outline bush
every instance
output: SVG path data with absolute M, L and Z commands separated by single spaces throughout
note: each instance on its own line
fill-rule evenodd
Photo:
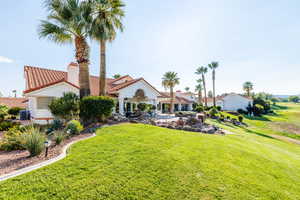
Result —
M 216 117 L 216 115 L 220 112 L 216 109 L 218 108 L 212 107 L 209 111 L 209 115 L 212 117 Z
M 19 126 L 20 124 L 16 122 L 8 121 L 4 121 L 0 122 L 0 131 L 7 131 L 11 128 L 15 126 Z
M 216 108 L 219 112 L 220 111 L 222 110 L 221 106 L 216 106 Z
M 44 134 L 40 132 L 37 128 L 32 127 L 28 129 L 21 135 L 21 142 L 24 148 L 29 151 L 31 157 L 36 156 L 41 154 L 44 149 L 45 145 L 46 138 Z
M 175 116 L 178 117 L 196 117 L 196 113 L 191 111 L 177 111 L 179 112 L 175 112 Z
M 244 116 L 240 115 L 238 117 L 239 122 L 242 123 L 244 118 L 242 117 Z
M 23 108 L 17 107 L 13 107 L 8 110 L 8 114 L 15 116 L 18 116 L 21 110 L 25 110 Z
M 141 111 L 145 111 L 147 108 L 147 104 L 145 103 L 139 103 L 137 106 L 137 108 Z
M 63 96 L 64 97 L 53 99 L 51 102 L 49 106 L 48 106 L 52 114 L 57 117 L 68 121 L 69 120 L 78 117 L 79 111 L 79 97 L 74 93 L 68 92 L 70 93 L 64 93 Z
M 79 121 L 75 120 L 71 120 L 70 123 L 69 121 L 66 127 L 66 131 L 70 134 L 79 134 L 83 129 L 83 127 Z
M 264 114 L 265 111 L 263 106 L 259 104 L 255 104 L 253 108 L 253 112 L 255 116 L 262 116 L 260 115 Z
M 62 144 L 61 143 L 65 138 L 66 136 L 64 132 L 62 131 L 55 131 L 53 135 L 53 138 L 52 139 L 54 140 L 56 145 Z
M 80 103 L 80 116 L 86 123 L 90 123 L 100 121 L 98 120 L 103 120 L 108 117 L 111 116 L 113 107 L 114 107 L 114 101 L 112 98 L 104 96 L 89 96 L 83 98 Z
M 21 143 L 21 138 L 22 132 L 23 130 L 19 127 L 14 127 L 12 128 L 11 128 L 4 134 L 2 142 L 0 144 L 0 150 L 10 151 L 17 150 L 23 150 L 24 148 Z
M 196 105 L 195 111 L 199 113 L 204 111 L 204 107 L 202 105 L 198 105 L 197 107 Z
M 8 113 L 7 114 L 8 110 L 8 107 L 4 105 L 1 105 L 0 103 L 0 122 L 4 120 Z

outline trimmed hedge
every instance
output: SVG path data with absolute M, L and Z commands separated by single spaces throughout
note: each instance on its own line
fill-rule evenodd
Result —
M 86 123 L 90 123 L 97 122 L 111 116 L 113 107 L 115 106 L 114 101 L 111 97 L 103 96 L 87 96 L 89 97 L 84 97 L 80 102 L 80 116 L 82 120 Z

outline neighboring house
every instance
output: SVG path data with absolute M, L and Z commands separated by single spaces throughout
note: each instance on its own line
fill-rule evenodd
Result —
M 195 100 L 196 98 L 195 94 L 191 93 L 184 93 L 180 91 L 177 91 L 173 93 L 175 97 L 174 100 L 174 111 L 191 111 L 193 108 L 193 104 L 197 102 Z M 171 99 L 170 94 L 169 92 L 159 92 L 163 95 L 158 98 L 159 104 L 159 111 L 163 112 L 161 113 L 169 112 L 170 110 L 170 103 Z
M 237 94 L 233 93 L 222 96 L 220 96 L 216 97 L 216 106 L 219 106 L 223 109 L 221 110 L 236 111 L 239 109 L 247 110 L 247 108 L 248 106 L 253 104 L 253 100 L 251 98 Z M 213 98 L 207 98 L 208 106 L 213 106 Z
M 48 107 L 53 98 L 61 97 L 66 92 L 72 92 L 79 95 L 79 66 L 75 63 L 70 63 L 67 68 L 67 72 L 47 69 L 37 67 L 25 66 L 24 69 L 24 73 L 26 84 L 26 89 L 24 92 L 25 97 L 28 98 L 28 110 L 30 111 L 32 119 L 35 123 L 43 124 L 48 123 L 54 118 Z M 108 95 L 114 98 L 118 102 L 115 111 L 123 114 L 127 111 L 133 111 L 137 104 L 143 102 L 157 106 L 158 102 L 158 97 L 161 96 L 160 92 L 145 80 L 142 78 L 134 79 L 127 75 L 128 76 L 123 76 L 117 79 L 107 79 L 107 91 Z M 91 95 L 98 95 L 99 91 L 99 78 L 95 76 L 90 76 L 90 83 Z
M 14 107 L 18 107 L 26 109 L 27 107 L 27 102 L 28 102 L 27 98 L 20 98 L 4 97 L 0 97 L 0 105 L 4 105 L 10 108 Z

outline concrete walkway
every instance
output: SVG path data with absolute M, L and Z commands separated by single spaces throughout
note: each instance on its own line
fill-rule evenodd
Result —
M 17 176 L 24 174 L 29 172 L 43 167 L 54 163 L 66 157 L 67 155 L 67 151 L 69 147 L 75 143 L 79 142 L 80 141 L 88 139 L 96 136 L 96 134 L 92 134 L 94 135 L 84 138 L 82 138 L 76 141 L 74 141 L 68 144 L 63 148 L 62 153 L 58 156 L 49 160 L 33 165 L 25 168 L 23 168 L 19 170 L 14 171 L 10 173 L 0 176 L 0 182 Z

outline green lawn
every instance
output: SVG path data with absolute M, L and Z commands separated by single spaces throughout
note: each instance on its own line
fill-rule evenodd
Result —
M 280 135 L 300 140 L 300 104 L 290 103 L 279 103 L 275 106 L 273 106 L 274 114 L 265 115 L 261 117 L 254 117 L 248 118 L 248 117 L 244 120 L 249 127 L 244 127 L 244 131 L 246 131 L 250 133 L 254 133 L 268 135 Z M 212 123 L 216 123 L 215 121 L 211 121 Z M 225 115 L 229 115 L 226 112 Z M 219 125 L 221 124 L 216 124 Z
M 236 134 L 223 136 L 219 135 L 209 135 L 166 129 L 147 125 L 129 124 L 103 128 L 99 130 L 96 137 L 77 143 L 71 148 L 69 157 L 49 166 L 4 182 L 0 182 L 0 199 L 134 199 L 218 199 L 240 200 L 251 199 L 300 199 L 300 146 L 284 142 L 257 134 L 251 134 L 241 129 L 225 127 L 236 132 Z

